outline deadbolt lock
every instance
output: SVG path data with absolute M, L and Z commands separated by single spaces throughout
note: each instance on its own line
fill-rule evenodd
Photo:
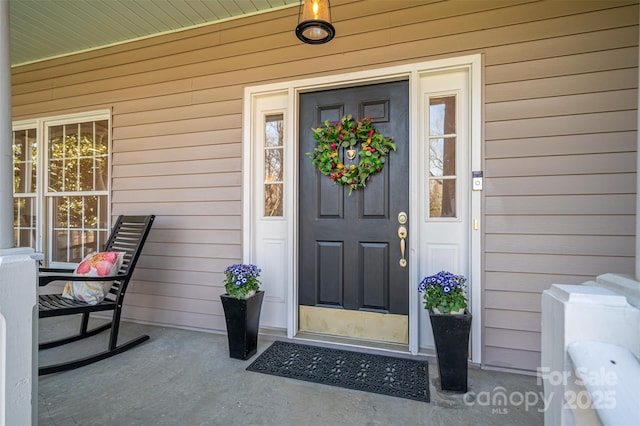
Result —
M 399 224 L 403 225 L 406 224 L 407 220 L 407 214 L 404 212 L 400 212 L 398 215 L 398 220 Z

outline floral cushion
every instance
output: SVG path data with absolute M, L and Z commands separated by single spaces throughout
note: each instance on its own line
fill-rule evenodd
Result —
M 116 275 L 123 264 L 124 252 L 100 252 L 87 255 L 74 271 L 74 275 L 93 277 L 106 277 Z M 94 305 L 99 303 L 106 297 L 113 282 L 109 281 L 104 282 L 90 281 L 85 282 L 79 281 L 72 281 L 66 283 L 61 296 L 68 299 L 83 301 L 89 304 Z

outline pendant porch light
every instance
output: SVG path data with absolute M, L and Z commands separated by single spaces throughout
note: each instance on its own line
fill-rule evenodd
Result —
M 331 23 L 330 8 L 329 0 L 300 0 L 300 4 L 298 20 L 298 24 L 295 31 L 298 38 L 305 43 L 310 44 L 322 44 L 331 40 L 335 35 L 335 29 Z

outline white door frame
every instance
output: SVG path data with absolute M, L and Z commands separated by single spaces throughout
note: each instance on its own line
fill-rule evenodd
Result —
M 468 69 L 470 97 L 470 123 L 469 136 L 471 140 L 470 170 L 482 171 L 481 139 L 481 55 L 465 56 L 336 75 L 289 81 L 245 88 L 243 123 L 243 261 L 258 264 L 263 270 L 263 286 L 266 292 L 263 311 L 267 319 L 266 327 L 285 329 L 289 338 L 294 338 L 298 329 L 297 262 L 298 160 L 300 155 L 297 142 L 298 102 L 299 93 L 401 80 L 409 80 L 409 98 L 410 194 L 418 194 L 420 180 L 419 171 L 425 168 L 420 164 L 419 147 L 423 138 L 416 123 L 424 116 L 420 103 L 420 76 L 439 70 Z M 272 104 L 280 105 L 279 110 L 285 118 L 284 179 L 284 216 L 278 220 L 262 217 L 262 175 L 263 153 L 260 124 L 262 115 L 273 110 Z M 474 227 L 470 232 L 469 251 L 469 274 L 470 310 L 474 315 L 471 334 L 471 361 L 481 363 L 481 228 L 481 191 L 470 191 L 470 217 Z M 415 238 L 409 241 L 408 253 L 409 275 L 409 351 L 413 354 L 420 353 L 419 330 L 420 318 L 426 315 L 416 286 L 420 280 L 417 260 L 422 256 Z M 281 229 L 282 245 L 278 260 L 265 254 L 264 240 L 274 241 L 268 232 L 276 222 Z M 419 217 L 420 197 L 409 197 L 409 220 Z M 270 290 L 278 296 L 269 299 Z

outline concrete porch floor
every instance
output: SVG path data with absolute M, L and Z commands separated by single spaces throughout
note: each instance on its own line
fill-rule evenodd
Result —
M 514 374 L 470 368 L 469 373 L 469 393 L 463 395 L 439 391 L 436 359 L 428 359 L 431 402 L 426 403 L 250 372 L 244 370 L 275 338 L 260 335 L 258 354 L 246 361 L 229 359 L 226 335 L 122 322 L 119 342 L 123 342 L 141 334 L 151 335 L 150 340 L 122 354 L 79 369 L 40 377 L 38 384 L 38 421 L 40 426 L 87 425 L 185 425 L 421 425 L 542 425 L 544 418 L 543 390 L 534 376 Z M 107 332 L 89 339 L 39 353 L 41 365 L 57 361 L 64 355 L 76 357 L 105 349 L 108 336 Z M 40 341 L 47 340 L 76 329 L 80 317 L 42 319 L 39 325 Z

